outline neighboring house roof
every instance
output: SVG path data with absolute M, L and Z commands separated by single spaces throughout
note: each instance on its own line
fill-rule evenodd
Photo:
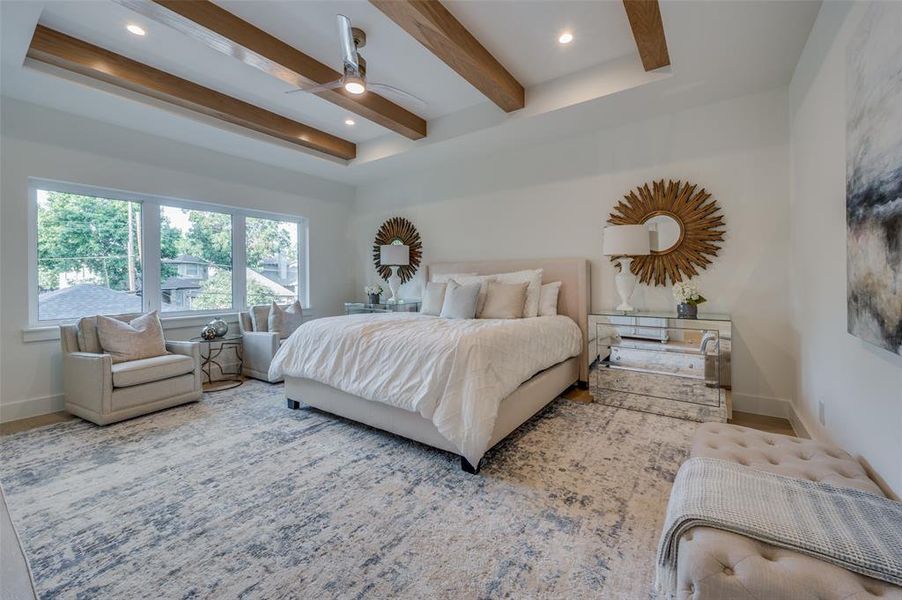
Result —
M 190 279 L 175 277 L 171 277 L 161 284 L 161 289 L 165 291 L 184 289 L 199 289 L 202 287 L 198 279 Z
M 248 282 L 253 281 L 271 290 L 276 296 L 294 296 L 294 292 L 253 269 L 247 268 L 246 271 L 246 278 Z
M 99 314 L 141 313 L 142 309 L 142 298 L 134 293 L 113 290 L 103 286 L 91 284 L 81 284 L 39 294 L 39 319 L 44 320 L 51 320 L 68 319 Z
M 194 264 L 209 265 L 210 263 L 202 258 L 191 255 L 183 254 L 171 259 L 165 258 L 161 260 L 162 263 L 171 264 Z

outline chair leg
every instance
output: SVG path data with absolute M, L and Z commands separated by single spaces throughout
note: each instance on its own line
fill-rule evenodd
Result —
M 287 399 L 287 407 L 290 409 L 295 410 L 300 409 L 301 405 L 299 401 L 294 400 L 290 399 Z
M 465 472 L 471 474 L 477 474 L 479 470 L 479 465 L 474 467 L 467 459 L 461 456 L 461 469 Z

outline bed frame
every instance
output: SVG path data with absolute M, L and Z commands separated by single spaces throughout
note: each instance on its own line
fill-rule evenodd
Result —
M 494 446 L 572 385 L 578 384 L 585 388 L 588 380 L 588 345 L 589 265 L 587 259 L 546 259 L 440 263 L 425 266 L 421 279 L 424 284 L 437 274 L 460 273 L 494 274 L 529 269 L 544 268 L 543 283 L 562 281 L 558 302 L 558 313 L 568 316 L 577 323 L 583 334 L 582 353 L 540 372 L 525 382 L 501 402 L 489 448 Z M 417 413 L 362 398 L 306 378 L 285 377 L 285 388 L 288 407 L 294 409 L 306 405 L 454 453 L 458 451 L 438 431 L 434 424 Z M 477 473 L 479 465 L 472 465 L 461 456 L 461 468 L 468 473 Z

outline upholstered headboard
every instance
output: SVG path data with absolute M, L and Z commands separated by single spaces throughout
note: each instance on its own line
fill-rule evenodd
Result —
M 474 273 L 485 275 L 531 269 L 543 268 L 543 283 L 562 281 L 558 302 L 558 313 L 570 317 L 580 328 L 583 334 L 583 352 L 579 359 L 580 365 L 580 382 L 588 382 L 588 313 L 590 302 L 589 260 L 580 258 L 561 258 L 559 259 L 474 261 L 438 263 L 427 265 L 424 270 L 425 281 L 430 281 L 434 275 L 452 273 Z

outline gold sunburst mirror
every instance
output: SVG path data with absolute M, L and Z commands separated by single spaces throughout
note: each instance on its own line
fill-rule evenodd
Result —
M 635 256 L 630 269 L 642 283 L 666 286 L 668 279 L 671 283 L 690 279 L 706 268 L 717 254 L 725 232 L 725 225 L 718 204 L 704 188 L 699 190 L 696 184 L 661 180 L 652 182 L 651 187 L 647 183 L 630 192 L 614 209 L 607 221 L 613 225 L 626 225 L 645 224 L 650 230 L 651 255 Z
M 382 223 L 375 237 L 372 250 L 373 261 L 376 270 L 382 279 L 387 280 L 392 274 L 391 267 L 381 265 L 380 256 L 380 247 L 384 245 L 406 245 L 409 249 L 409 264 L 398 268 L 402 284 L 410 281 L 419 268 L 422 251 L 422 245 L 419 233 L 413 224 L 408 220 L 402 217 L 393 217 Z

